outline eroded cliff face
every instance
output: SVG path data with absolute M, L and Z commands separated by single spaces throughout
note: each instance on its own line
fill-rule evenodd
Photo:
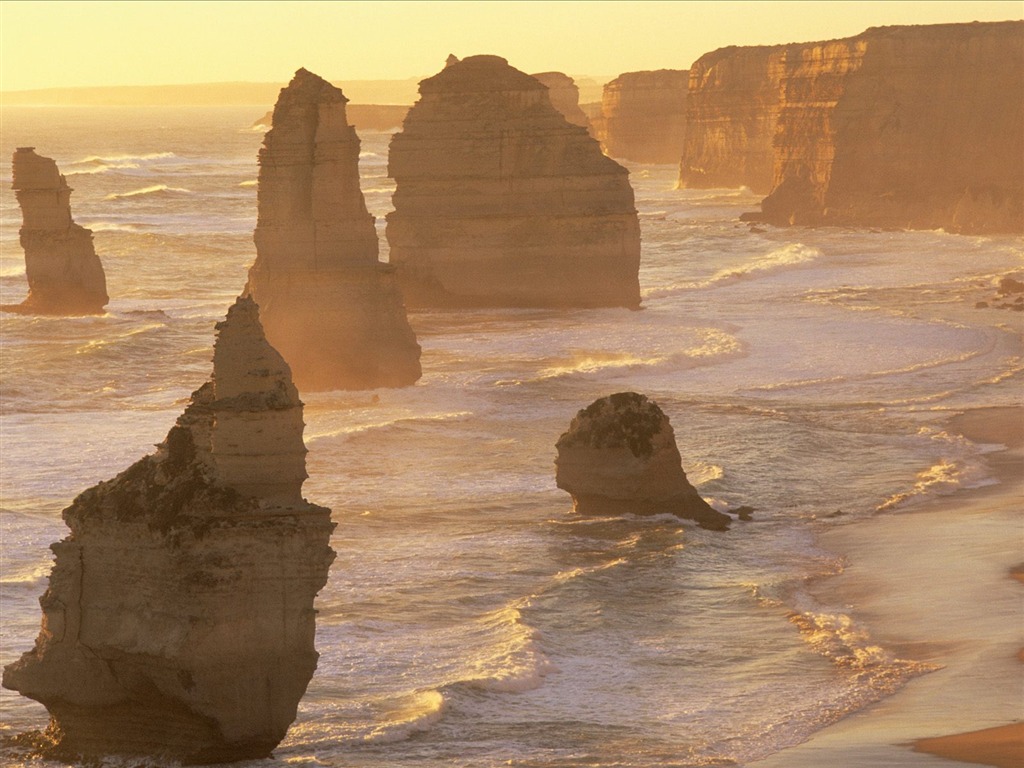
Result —
M 419 98 L 390 144 L 389 173 L 395 180 L 394 211 L 388 215 L 387 232 L 391 263 L 397 267 L 406 300 L 414 306 L 637 307 L 640 301 L 638 278 L 641 233 L 627 171 L 604 154 L 583 128 L 569 123 L 551 104 L 547 87 L 497 56 L 476 56 L 450 63 L 438 74 L 421 82 Z
M 300 488 L 305 477 L 301 403 L 284 361 L 264 339 L 255 302 L 242 297 L 217 326 L 213 379 L 194 393 L 191 402 L 158 449 L 114 478 L 83 492 L 63 514 L 71 535 L 52 546 L 56 559 L 42 603 L 43 625 L 34 649 L 4 669 L 2 684 L 44 704 L 51 714 L 48 754 L 67 759 L 115 754 L 167 758 L 191 764 L 266 757 L 285 735 L 316 666 L 313 598 L 324 585 L 332 559 L 330 510 L 303 501 Z
M 574 510 L 582 514 L 614 515 L 629 514 L 647 515 L 668 513 L 695 520 L 703 527 L 718 530 L 727 529 L 731 518 L 709 506 L 687 479 L 669 419 L 655 402 L 638 393 L 623 392 L 599 399 L 578 413 L 557 442 L 556 485 L 572 494 Z
M 406 386 L 420 378 L 420 349 L 410 325 L 392 267 L 378 261 L 378 243 L 373 217 L 367 210 L 359 184 L 358 161 L 360 142 L 346 115 L 346 99 L 338 88 L 302 68 L 281 92 L 273 116 L 273 128 L 267 133 L 259 155 L 258 220 L 254 236 L 257 252 L 246 289 L 259 304 L 267 337 L 290 364 L 297 385 L 303 390 L 358 389 Z
M 686 112 L 689 72 L 685 70 L 657 70 L 625 73 L 603 86 L 602 117 L 596 133 L 606 152 L 613 157 L 643 163 L 678 163 L 683 152 L 686 132 Z
M 23 222 L 20 232 L 20 242 L 25 253 L 26 276 L 29 288 L 28 297 L 19 305 L 3 305 L 2 310 L 27 314 L 74 315 L 102 314 L 109 299 L 106 290 L 105 273 L 93 245 L 92 232 L 73 222 L 70 207 L 71 190 L 53 159 L 37 155 L 31 146 L 16 149 L 13 157 L 12 184 L 22 212 Z
M 687 129 L 680 166 L 679 183 L 680 188 L 731 188 L 748 187 L 754 192 L 766 194 L 772 187 L 774 163 L 773 141 L 780 103 L 783 66 L 786 56 L 786 46 L 733 46 L 714 51 L 699 58 L 690 68 L 686 120 Z
M 787 58 L 775 142 L 774 190 L 762 203 L 763 219 L 776 224 L 834 224 L 937 229 L 969 233 L 1023 232 L 1024 220 L 1024 21 L 876 28 L 850 39 L 792 47 Z
M 531 75 L 548 88 L 550 102 L 565 118 L 568 122 L 590 130 L 590 121 L 579 105 L 579 90 L 573 78 L 563 73 L 553 71 L 551 72 L 536 73 Z

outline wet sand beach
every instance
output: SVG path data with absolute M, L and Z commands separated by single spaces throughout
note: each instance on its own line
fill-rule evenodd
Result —
M 938 669 L 911 682 L 900 692 L 825 729 L 805 743 L 755 763 L 760 768 L 799 768 L 837 764 L 849 768 L 949 767 L 952 762 L 998 766 L 1024 766 L 1024 724 L 1019 722 L 1024 704 L 1024 670 L 1019 655 L 1024 638 L 1024 590 L 1020 557 L 1024 523 L 1020 513 L 1024 500 L 1024 409 L 1002 407 L 972 410 L 949 419 L 947 432 L 960 434 L 975 443 L 994 447 L 985 458 L 996 484 L 955 493 L 906 512 L 881 516 L 824 533 L 822 546 L 845 555 L 846 566 L 840 575 L 824 580 L 813 588 L 821 599 L 846 605 L 854 619 L 864 624 L 879 643 L 899 657 L 935 664 Z

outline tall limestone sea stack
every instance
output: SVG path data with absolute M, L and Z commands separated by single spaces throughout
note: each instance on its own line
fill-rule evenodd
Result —
M 52 715 L 44 752 L 63 759 L 112 755 L 145 756 L 198 764 L 267 756 L 285 735 L 316 666 L 314 596 L 324 586 L 332 559 L 330 510 L 303 501 L 300 488 L 305 478 L 302 407 L 285 362 L 264 338 L 254 301 L 241 297 L 217 326 L 213 378 L 194 393 L 189 405 L 158 449 L 115 477 L 80 494 L 62 514 L 72 534 L 51 546 L 57 557 L 42 604 L 44 621 L 34 649 L 4 669 L 2 684 L 44 704 Z
M 622 74 L 604 86 L 602 102 L 602 117 L 597 135 L 606 152 L 613 157 L 640 163 L 678 163 L 683 152 L 686 132 L 686 111 L 689 74 L 687 70 L 666 70 L 629 72 Z
M 22 212 L 23 222 L 20 232 L 20 241 L 25 253 L 25 267 L 29 290 L 27 298 L 21 304 L 0 306 L 5 311 L 29 314 L 58 315 L 82 315 L 103 314 L 108 300 L 104 270 L 94 248 L 91 231 L 75 223 L 71 217 L 70 198 L 71 190 L 53 159 L 37 155 L 32 147 L 19 147 L 13 155 L 12 184 Z
M 629 514 L 644 515 L 667 513 L 698 521 L 699 526 L 715 530 L 728 529 L 731 518 L 708 505 L 687 479 L 669 419 L 655 402 L 636 392 L 622 392 L 599 399 L 578 413 L 557 442 L 556 485 L 572 495 L 575 510 L 582 514 L 613 515 Z
M 314 74 L 300 68 L 286 88 L 282 89 L 259 156 L 258 219 L 254 236 L 257 252 L 246 289 L 259 305 L 267 337 L 291 366 L 296 383 L 303 391 L 408 386 L 420 378 L 420 348 L 410 327 L 392 267 L 378 261 L 378 241 L 373 216 L 368 212 L 359 184 L 358 162 L 360 143 L 346 116 L 346 99 L 340 90 Z
M 390 145 L 389 174 L 395 179 L 394 210 L 386 219 L 391 261 L 397 268 L 406 300 L 411 306 L 600 307 L 639 307 L 640 229 L 627 171 L 600 151 L 599 146 L 582 127 L 570 124 L 551 104 L 548 89 L 534 78 L 514 68 L 500 57 L 483 55 L 452 62 L 437 75 L 420 82 L 420 97 Z
M 531 75 L 548 88 L 550 102 L 563 116 L 570 123 L 589 129 L 590 121 L 579 105 L 579 90 L 573 78 L 563 73 L 555 71 L 536 73 Z

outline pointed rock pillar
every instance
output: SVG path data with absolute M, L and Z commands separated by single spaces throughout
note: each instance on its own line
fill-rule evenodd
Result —
M 346 99 L 341 90 L 302 68 L 280 95 L 273 114 L 273 124 L 259 153 L 258 220 L 254 238 L 258 255 L 249 273 L 247 291 L 259 305 L 267 337 L 288 362 L 299 390 L 356 389 L 407 386 L 420 378 L 420 348 L 410 326 L 391 266 L 378 262 L 378 241 L 373 216 L 368 212 L 359 184 L 358 162 L 360 142 L 346 115 Z
M 198 764 L 266 757 L 285 735 L 317 664 L 314 597 L 325 584 L 332 559 L 330 510 L 303 501 L 300 487 L 305 477 L 301 406 L 287 366 L 266 341 L 252 299 L 241 298 L 217 327 L 213 380 L 201 387 L 158 449 L 112 479 L 85 490 L 63 514 L 71 535 L 51 546 L 57 557 L 42 599 L 43 621 L 34 649 L 4 669 L 3 685 L 47 706 L 52 726 L 38 739 L 49 756 L 70 761 L 115 755 Z
M 53 159 L 37 155 L 32 147 L 20 147 L 13 155 L 13 187 L 22 212 L 23 222 L 20 232 L 20 241 L 24 251 L 29 294 L 20 305 L 3 305 L 2 310 L 29 314 L 62 315 L 79 315 L 102 314 L 109 300 L 103 268 L 94 248 L 91 231 L 76 224 L 72 219 L 70 207 L 71 190 Z

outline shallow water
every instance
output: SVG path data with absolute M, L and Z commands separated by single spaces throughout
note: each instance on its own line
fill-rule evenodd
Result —
M 423 349 L 424 378 L 409 389 L 305 394 L 309 475 L 304 495 L 333 509 L 337 560 L 318 602 L 319 667 L 277 760 L 312 766 L 687 766 L 743 764 L 805 739 L 823 726 L 892 692 L 930 666 L 877 644 L 858 617 L 813 599 L 805 583 L 841 568 L 841 555 L 818 547 L 816 532 L 878 514 L 897 515 L 924 499 L 988 482 L 984 448 L 942 431 L 943 418 L 966 407 L 1013 404 L 1021 391 L 1023 313 L 973 307 L 993 297 L 999 277 L 1024 270 L 1022 239 L 840 229 L 753 231 L 736 218 L 758 200 L 744 191 L 675 191 L 675 167 L 631 165 L 644 242 L 641 271 L 644 310 L 517 310 L 423 311 L 409 315 Z M 105 317 L 56 320 L 4 315 L 0 346 L 3 366 L 0 585 L 0 662 L 8 663 L 33 645 L 53 542 L 66 533 L 58 513 L 80 490 L 116 474 L 162 439 L 189 396 L 209 375 L 213 327 L 242 288 L 254 251 L 256 154 L 262 135 L 248 128 L 260 109 L 21 109 L 4 109 L 3 159 L 25 144 L 56 160 L 71 184 L 74 219 L 93 230 L 112 298 Z M 718 535 L 669 518 L 583 519 L 572 515 L 569 497 L 554 487 L 554 443 L 576 411 L 600 396 L 628 389 L 647 393 L 669 413 L 689 477 L 715 505 L 755 505 L 755 520 Z M 4 302 L 19 301 L 26 291 L 7 159 L 1 166 L 0 293 Z M 393 185 L 386 177 L 387 135 L 363 136 L 362 183 L 381 235 Z M 45 725 L 44 709 L 5 690 L 2 733 Z

